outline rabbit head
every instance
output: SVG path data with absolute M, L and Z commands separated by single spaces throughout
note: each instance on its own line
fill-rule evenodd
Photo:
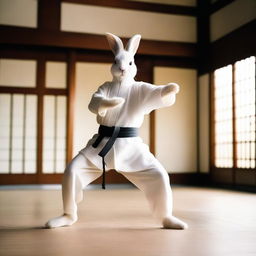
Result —
M 111 49 L 114 54 L 115 58 L 115 60 L 111 68 L 111 72 L 114 78 L 118 79 L 133 78 L 134 78 L 137 72 L 137 68 L 134 62 L 134 56 L 139 46 L 141 35 L 134 35 L 128 42 L 125 48 L 124 47 L 122 42 L 120 38 L 110 33 L 107 33 L 106 36 Z

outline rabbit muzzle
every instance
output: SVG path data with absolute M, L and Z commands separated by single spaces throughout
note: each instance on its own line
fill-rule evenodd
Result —
M 126 72 L 126 70 L 121 68 L 119 68 L 121 76 L 124 76 Z

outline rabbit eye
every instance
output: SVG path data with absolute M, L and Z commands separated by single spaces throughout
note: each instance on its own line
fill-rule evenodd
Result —
M 117 64 L 117 61 L 115 59 L 114 64 Z
M 131 65 L 132 65 L 132 61 L 128 64 Z

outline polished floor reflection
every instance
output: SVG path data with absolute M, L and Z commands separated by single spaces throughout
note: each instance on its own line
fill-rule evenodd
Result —
M 61 214 L 61 190 L 37 190 L 33 189 L 11 190 L 0 190 L 0 255 L 6 256 L 13 255 L 43 255 L 52 256 L 78 255 L 89 256 L 100 255 L 123 256 L 127 255 L 132 256 L 172 256 L 179 255 L 213 256 L 225 255 L 236 256 L 256 255 L 256 198 L 255 194 L 214 189 L 187 187 L 173 187 L 174 201 L 174 214 L 189 224 L 189 229 L 184 231 L 176 230 L 163 230 L 157 222 L 152 218 L 146 201 L 143 194 L 135 188 L 124 187 L 110 188 L 105 191 L 94 189 L 85 191 L 85 199 L 79 206 L 79 219 L 77 223 L 70 227 L 49 230 L 42 227 L 49 218 Z

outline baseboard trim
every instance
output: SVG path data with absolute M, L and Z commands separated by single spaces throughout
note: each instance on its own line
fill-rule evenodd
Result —
M 171 184 L 190 185 L 195 185 L 202 186 L 210 184 L 209 174 L 207 173 L 169 173 L 170 183 Z

